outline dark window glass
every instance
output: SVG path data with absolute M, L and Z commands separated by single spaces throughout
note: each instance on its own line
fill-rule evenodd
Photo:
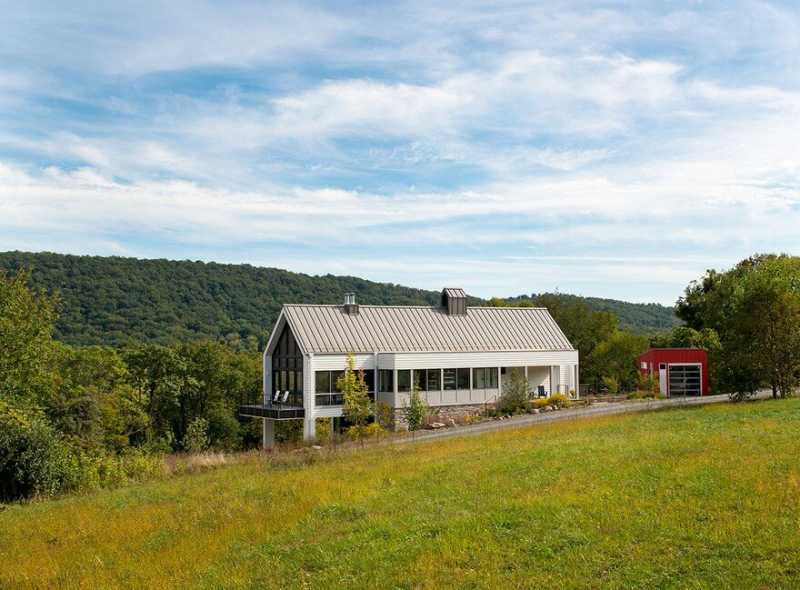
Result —
M 368 392 L 375 392 L 374 383 L 374 370 L 363 370 L 364 380 L 366 384 Z
M 470 390 L 470 368 L 458 368 L 457 371 L 457 386 L 459 390 Z
M 491 367 L 489 368 L 479 368 L 473 369 L 473 389 L 496 389 L 498 386 L 498 372 L 497 368 Z
M 398 391 L 402 392 L 406 392 L 410 391 L 411 381 L 410 370 L 397 370 Z
M 315 387 L 316 393 L 330 393 L 331 389 L 330 376 L 331 376 L 329 371 L 317 371 L 315 374 Z
M 425 391 L 427 386 L 426 373 L 425 369 L 414 369 L 413 372 L 413 377 L 414 385 L 417 389 L 421 391 Z
M 427 391 L 439 391 L 441 388 L 441 369 L 429 369 L 426 371 L 427 377 Z
M 389 393 L 393 392 L 393 370 L 379 370 L 380 392 Z
M 443 385 L 445 390 L 455 390 L 457 387 L 457 373 L 456 369 L 444 369 L 443 374 Z

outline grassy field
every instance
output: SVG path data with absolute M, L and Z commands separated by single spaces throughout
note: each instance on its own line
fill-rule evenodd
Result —
M 260 461 L 84 497 L 8 507 L 0 512 L 0 587 L 160 588 L 164 587 L 315 588 L 555 587 L 560 588 L 800 588 L 800 399 L 674 410 L 500 432 L 486 435 L 343 454 L 309 466 L 268 467 Z

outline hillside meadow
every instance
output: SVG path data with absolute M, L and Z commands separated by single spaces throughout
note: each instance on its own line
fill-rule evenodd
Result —
M 616 588 L 797 588 L 800 582 L 800 400 L 791 399 L 693 408 L 557 424 L 440 441 L 327 454 L 311 465 L 260 460 L 117 490 L 44 502 L 9 505 L 0 510 L 0 588 L 154 588 L 177 587 L 220 588 L 495 588 L 499 587 Z

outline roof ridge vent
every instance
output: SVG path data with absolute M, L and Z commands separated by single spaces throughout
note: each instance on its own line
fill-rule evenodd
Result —
M 344 296 L 344 304 L 343 308 L 345 313 L 348 315 L 357 315 L 359 312 L 359 307 L 356 301 L 356 294 L 353 292 L 347 292 Z
M 467 297 L 465 291 L 461 288 L 447 288 L 447 287 L 442 290 L 441 301 L 441 306 L 446 309 L 447 314 L 452 316 L 465 315 L 467 314 Z

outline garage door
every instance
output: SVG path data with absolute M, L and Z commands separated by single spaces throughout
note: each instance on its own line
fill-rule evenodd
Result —
M 701 365 L 671 365 L 669 367 L 669 392 L 670 396 L 697 396 L 701 395 Z

